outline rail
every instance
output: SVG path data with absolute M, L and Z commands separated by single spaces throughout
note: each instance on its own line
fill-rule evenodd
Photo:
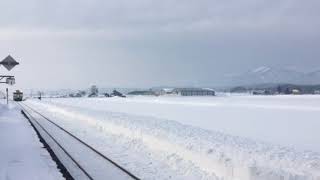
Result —
M 88 179 L 92 180 L 101 179 L 107 179 L 106 177 L 114 179 L 130 179 L 139 180 L 139 178 L 102 153 L 67 130 L 38 111 L 22 102 L 17 103 L 29 119 L 33 125 L 40 133 L 40 134 L 50 147 L 74 179 Z M 75 150 L 70 150 L 71 145 L 72 143 L 76 146 Z M 52 125 L 52 128 L 47 128 L 48 124 Z M 102 159 L 106 162 L 105 167 L 103 164 Z M 47 122 L 47 126 L 44 125 L 44 122 Z M 38 118 L 35 117 L 36 114 Z M 85 160 L 80 160 L 84 158 Z M 98 161 L 95 163 L 94 161 Z

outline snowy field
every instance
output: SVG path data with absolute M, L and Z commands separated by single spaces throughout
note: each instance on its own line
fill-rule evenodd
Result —
M 62 126 L 68 129 L 87 142 L 100 150 L 143 179 L 237 179 L 241 180 L 252 179 L 263 180 L 297 179 L 320 180 L 320 96 L 234 96 L 212 97 L 137 97 L 125 98 L 89 98 L 29 100 L 26 103 L 53 119 Z
M 22 115 L 19 109 L 13 105 L 9 106 L 5 105 L 5 100 L 0 99 L 0 169 L 0 180 L 60 180 L 64 179 L 58 169 L 56 163 L 52 160 L 50 155 L 40 142 L 35 132 L 31 126 L 28 122 Z

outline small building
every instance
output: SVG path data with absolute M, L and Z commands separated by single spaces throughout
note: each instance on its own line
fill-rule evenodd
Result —
M 159 90 L 155 90 L 155 93 L 158 95 L 168 95 L 172 94 L 172 93 L 174 89 L 175 88 L 163 88 Z
M 298 89 L 292 89 L 292 94 L 296 95 L 301 94 L 300 90 Z
M 255 90 L 251 93 L 254 95 L 264 95 L 265 93 L 265 91 L 263 90 Z
M 207 88 L 176 88 L 172 90 L 172 94 L 183 96 L 215 96 L 215 91 L 211 89 Z
M 320 94 L 320 90 L 314 90 L 314 93 L 312 94 Z
M 275 93 L 270 90 L 255 90 L 251 92 L 253 93 L 251 94 L 256 95 L 272 95 Z
M 140 90 L 142 91 L 132 91 L 127 94 L 130 95 L 145 95 L 154 96 L 157 94 L 153 91 L 149 90 L 144 90 L 146 91 Z

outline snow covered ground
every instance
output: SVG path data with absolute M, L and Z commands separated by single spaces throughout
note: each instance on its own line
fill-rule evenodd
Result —
M 59 124 L 76 134 L 84 140 L 108 155 L 138 176 L 144 179 L 259 179 L 301 179 L 320 180 L 320 121 L 320 96 L 224 96 L 222 97 L 150 97 L 61 99 L 29 100 L 25 102 L 53 119 Z
M 24 179 L 29 180 L 55 180 L 64 179 L 59 171 L 55 162 L 51 158 L 49 154 L 46 149 L 42 148 L 43 145 L 40 142 L 35 132 L 31 126 L 28 122 L 21 114 L 18 108 L 13 105 L 9 107 L 3 104 L 5 100 L 0 100 L 0 172 L 0 180 L 20 180 Z

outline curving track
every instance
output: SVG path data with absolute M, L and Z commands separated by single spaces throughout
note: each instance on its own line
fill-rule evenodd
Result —
M 92 180 L 98 180 L 115 179 L 120 180 L 129 179 L 138 180 L 139 178 L 134 175 L 130 172 L 91 146 L 87 143 L 83 141 L 53 121 L 29 106 L 21 102 L 22 103 L 18 103 L 25 115 L 27 116 L 31 123 L 50 147 L 59 160 L 67 170 L 73 179 L 79 180 L 83 180 L 87 179 Z

